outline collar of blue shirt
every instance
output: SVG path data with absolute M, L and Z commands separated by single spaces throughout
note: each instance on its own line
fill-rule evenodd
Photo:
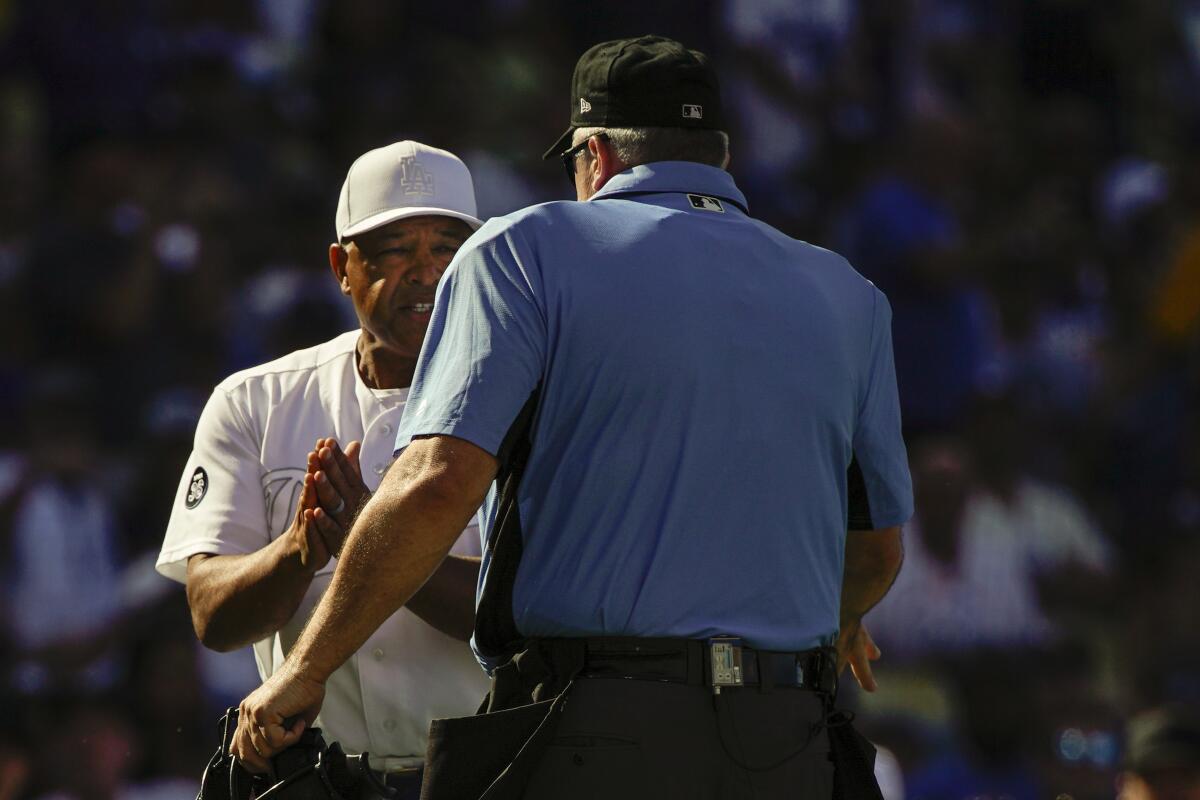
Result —
M 623 195 L 647 193 L 694 193 L 717 197 L 729 201 L 748 214 L 748 206 L 745 197 L 735 184 L 732 176 L 725 170 L 695 162 L 681 161 L 661 161 L 633 167 L 614 176 L 590 199 L 594 200 Z

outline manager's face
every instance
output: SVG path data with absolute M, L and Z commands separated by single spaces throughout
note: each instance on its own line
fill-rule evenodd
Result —
M 465 222 L 446 216 L 421 216 L 398 220 L 357 236 L 339 247 L 344 255 L 332 254 L 343 266 L 333 265 L 343 292 L 351 297 L 362 329 L 401 356 L 416 358 L 419 354 L 430 318 L 437 283 L 458 249 L 473 231 Z

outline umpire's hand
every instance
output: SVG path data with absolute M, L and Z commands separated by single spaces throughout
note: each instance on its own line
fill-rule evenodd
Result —
M 280 669 L 240 704 L 238 726 L 229 749 L 246 770 L 256 773 L 270 772 L 269 758 L 297 742 L 305 728 L 311 724 L 319 712 L 325 693 L 325 684 L 297 674 L 289 662 L 285 662 Z
M 838 669 L 839 675 L 848 665 L 861 688 L 868 692 L 873 692 L 878 688 L 874 678 L 871 662 L 881 658 L 881 652 L 873 640 L 865 625 L 860 619 L 857 623 L 843 625 L 836 647 L 838 652 Z

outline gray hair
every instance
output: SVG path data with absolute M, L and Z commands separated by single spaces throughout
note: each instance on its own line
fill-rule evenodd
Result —
M 729 138 L 726 132 L 718 130 L 687 129 L 676 127 L 653 127 L 619 128 L 586 127 L 576 129 L 573 136 L 573 144 L 577 144 L 599 133 L 605 133 L 618 158 L 628 166 L 635 166 L 652 162 L 672 160 L 691 161 L 723 168 L 727 163 L 729 151 Z

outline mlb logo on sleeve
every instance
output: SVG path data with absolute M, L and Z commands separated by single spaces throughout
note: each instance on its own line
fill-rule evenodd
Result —
M 703 115 L 703 110 L 701 105 L 687 104 L 682 105 L 682 117 L 686 119 L 702 119 Z
M 687 194 L 687 197 L 692 207 L 699 210 L 724 213 L 724 209 L 719 199 L 710 196 L 694 194 Z

